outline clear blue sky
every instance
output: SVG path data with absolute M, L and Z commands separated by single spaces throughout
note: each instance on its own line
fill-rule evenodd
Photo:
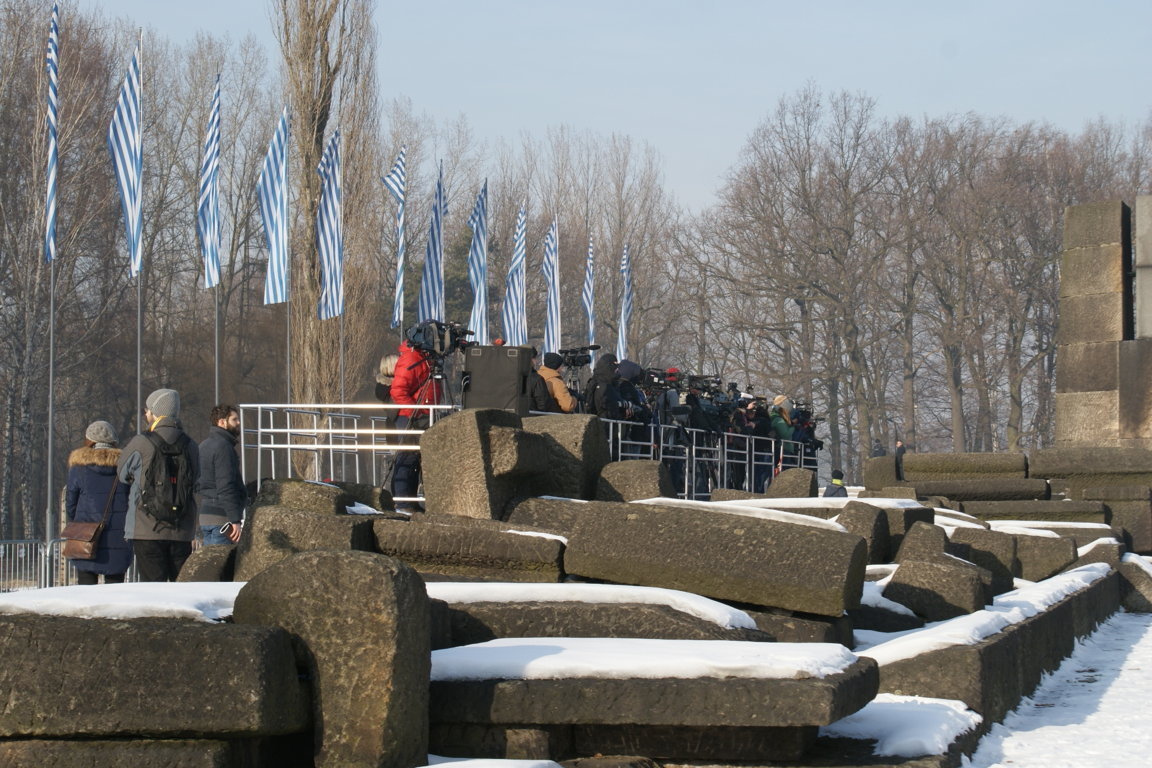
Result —
M 880 115 L 938 116 L 965 112 L 1047 122 L 1075 132 L 1097 116 L 1134 126 L 1152 111 L 1152 82 L 1144 75 L 1152 48 L 1152 2 L 1141 0 L 1091 2 L 1062 0 L 891 1 L 869 0 L 695 0 L 405 0 L 377 0 L 381 96 L 408 96 L 417 111 L 442 120 L 465 114 L 481 139 L 515 138 L 524 130 L 541 138 L 548 127 L 563 124 L 604 134 L 621 132 L 652 144 L 664 157 L 666 183 L 680 201 L 695 210 L 707 205 L 748 135 L 781 98 L 811 83 L 824 92 L 859 91 L 876 99 Z M 266 0 L 74 0 L 182 42 L 200 29 L 239 38 L 251 31 L 266 42 L 271 58 L 276 54 Z

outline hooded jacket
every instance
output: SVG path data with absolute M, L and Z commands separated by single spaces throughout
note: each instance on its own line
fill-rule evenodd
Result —
M 559 371 L 542 365 L 536 371 L 544 381 L 549 396 L 556 402 L 559 412 L 571 413 L 575 410 L 576 402 L 560 375 Z
M 85 447 L 74 450 L 69 457 L 69 469 L 65 498 L 65 509 L 68 522 L 100 522 L 104 517 L 104 512 L 110 493 L 113 494 L 107 522 L 100 538 L 95 557 L 91 560 L 75 560 L 71 562 L 77 570 L 103 574 L 123 574 L 128 570 L 132 559 L 132 552 L 124 537 L 129 488 L 116 479 L 116 465 L 121 453 L 120 449 Z
M 410 405 L 423 404 L 440 404 L 443 389 L 441 383 L 430 378 L 432 373 L 432 366 L 424 354 L 404 341 L 399 348 L 399 355 L 390 391 L 392 400 L 396 404 Z M 408 409 L 400 409 L 397 416 L 410 418 L 414 415 L 428 415 L 428 410 Z
M 590 412 L 602 418 L 618 420 L 624 418 L 620 403 L 624 399 L 615 383 L 617 375 L 617 361 L 615 355 L 609 353 L 600 357 L 595 364 L 589 387 L 587 402 Z

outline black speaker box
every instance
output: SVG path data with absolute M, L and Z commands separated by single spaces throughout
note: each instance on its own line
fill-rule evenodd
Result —
M 530 399 L 528 391 L 528 378 L 532 371 L 531 347 L 487 346 L 476 345 L 464 349 L 464 362 L 465 382 L 462 394 L 462 404 L 464 408 L 493 408 L 513 411 L 521 416 L 528 415 L 530 408 Z

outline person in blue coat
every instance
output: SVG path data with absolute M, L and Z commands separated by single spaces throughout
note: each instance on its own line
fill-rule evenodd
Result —
M 95 557 L 90 560 L 69 560 L 77 572 L 77 584 L 96 585 L 100 575 L 104 575 L 104 583 L 122 583 L 132 561 L 132 550 L 125 540 L 124 533 L 130 486 L 117 481 L 117 462 L 120 456 L 116 433 L 112 425 L 105 421 L 95 421 L 86 428 L 85 445 L 70 453 L 65 502 L 67 521 L 101 522 L 111 493 L 112 498 L 107 521 L 100 538 Z

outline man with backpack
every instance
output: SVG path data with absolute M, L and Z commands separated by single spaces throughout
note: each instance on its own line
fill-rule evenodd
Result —
M 146 430 L 132 438 L 122 451 L 117 467 L 119 479 L 130 486 L 129 507 L 124 536 L 132 545 L 141 581 L 175 581 L 183 564 L 190 554 L 198 523 L 198 516 L 194 496 L 198 484 L 200 468 L 198 446 L 183 430 L 179 420 L 180 400 L 179 393 L 171 389 L 158 389 L 148 396 L 144 412 Z

